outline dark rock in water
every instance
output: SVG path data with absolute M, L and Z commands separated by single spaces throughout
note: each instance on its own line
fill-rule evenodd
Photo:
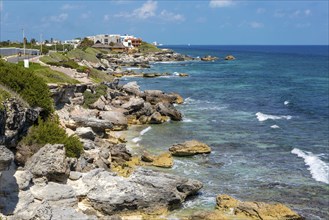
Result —
M 170 117 L 172 120 L 176 121 L 178 121 L 182 120 L 182 115 L 173 105 L 168 102 L 159 102 L 155 107 L 156 110 L 162 115 L 163 115 Z
M 69 173 L 69 169 L 68 164 L 66 160 L 65 150 L 64 145 L 60 144 L 52 145 L 48 144 L 43 147 L 29 159 L 25 165 L 25 168 L 31 172 L 35 178 L 41 177 L 45 177 L 49 180 L 62 182 L 68 178 Z
M 203 61 L 213 61 L 219 59 L 217 57 L 213 57 L 209 55 L 206 56 L 200 59 Z
M 235 60 L 237 58 L 233 57 L 235 56 L 229 55 L 225 57 L 225 60 Z
M 154 73 L 145 73 L 144 72 L 143 77 L 148 78 L 153 78 L 158 76 Z

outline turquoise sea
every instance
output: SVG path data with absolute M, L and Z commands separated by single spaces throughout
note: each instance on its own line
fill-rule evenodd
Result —
M 178 52 L 195 57 L 209 55 L 222 58 L 213 62 L 192 61 L 188 62 L 154 63 L 148 71 L 153 72 L 186 73 L 190 75 L 187 79 L 174 76 L 155 78 L 126 78 L 121 82 L 137 81 L 142 89 L 158 89 L 168 92 L 177 92 L 185 98 L 185 103 L 176 107 L 184 114 L 183 122 L 170 122 L 160 125 L 156 125 L 135 127 L 128 142 L 134 152 L 146 149 L 153 153 L 157 153 L 167 150 L 172 144 L 194 139 L 207 143 L 214 150 L 207 156 L 200 155 L 189 158 L 175 158 L 174 168 L 163 171 L 201 180 L 205 185 L 199 196 L 184 203 L 183 211 L 200 208 L 209 209 L 214 207 L 216 194 L 228 194 L 238 199 L 251 201 L 278 202 L 284 203 L 308 219 L 329 219 L 329 66 L 329 46 L 191 46 L 165 46 Z M 237 59 L 227 62 L 223 58 L 230 53 Z

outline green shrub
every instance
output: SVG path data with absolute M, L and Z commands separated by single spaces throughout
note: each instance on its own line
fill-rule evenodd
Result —
M 18 65 L 5 62 L 0 60 L 0 83 L 10 88 L 16 92 L 32 107 L 39 107 L 43 108 L 46 114 L 50 114 L 54 110 L 53 105 L 53 100 L 51 99 L 50 92 L 46 83 L 31 70 L 25 68 Z
M 139 47 L 138 48 L 139 52 L 158 52 L 162 50 L 153 45 L 143 41 Z
M 35 125 L 32 127 L 30 129 L 27 136 L 22 139 L 21 143 L 25 145 L 42 147 L 46 144 L 64 144 L 66 151 L 66 155 L 69 157 L 76 157 L 78 158 L 83 151 L 83 146 L 78 137 L 72 136 L 68 136 L 63 128 L 60 127 L 58 119 L 53 117 L 49 117 L 45 122 L 40 117 L 38 121 L 38 125 Z
M 84 102 L 83 106 L 87 108 L 92 104 L 95 102 L 103 95 L 103 96 L 106 95 L 107 91 L 107 86 L 103 84 L 99 84 L 95 89 L 95 93 L 89 92 L 90 91 L 85 91 L 83 94 L 84 98 Z
M 5 90 L 1 89 L 1 85 L 0 87 L 0 110 L 3 110 L 4 109 L 3 102 L 9 98 L 11 97 L 10 93 L 9 93 Z

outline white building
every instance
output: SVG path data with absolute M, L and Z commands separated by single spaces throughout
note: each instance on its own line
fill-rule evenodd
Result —
M 109 45 L 111 43 L 120 43 L 120 35 L 116 34 L 100 34 L 102 35 L 89 36 L 88 38 L 94 41 L 94 44 L 98 44 L 97 43 Z
M 79 39 L 74 39 L 70 40 L 67 40 L 63 41 L 63 44 L 70 45 L 74 46 L 74 48 L 78 48 L 76 47 L 80 44 L 81 40 Z

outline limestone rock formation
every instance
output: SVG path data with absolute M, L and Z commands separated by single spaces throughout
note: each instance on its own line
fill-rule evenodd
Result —
M 45 177 L 49 180 L 56 181 L 65 181 L 69 174 L 69 169 L 68 164 L 66 160 L 65 151 L 64 145 L 59 144 L 52 145 L 48 144 L 43 147 L 28 160 L 25 166 L 25 168 L 31 172 L 35 178 L 41 177 Z
M 264 219 L 283 220 L 302 220 L 303 218 L 295 212 L 290 209 L 286 206 L 280 203 L 276 204 L 269 204 L 261 202 L 243 202 L 235 199 L 229 196 L 224 194 L 225 195 L 218 195 L 216 199 L 217 203 L 217 209 L 221 212 L 225 214 L 225 215 L 238 217 L 244 219 L 255 219 L 260 220 Z
M 211 148 L 207 145 L 204 143 L 200 142 L 196 140 L 190 140 L 192 141 L 187 141 L 183 143 L 178 144 L 174 144 L 173 146 L 169 148 L 169 151 L 175 156 L 191 156 L 197 154 L 207 154 L 211 152 Z
M 85 207 L 89 207 L 100 212 L 107 215 L 111 215 L 122 212 L 136 211 L 137 210 L 152 211 L 163 208 L 171 209 L 179 206 L 184 201 L 187 196 L 195 194 L 203 185 L 198 181 L 161 173 L 139 169 L 127 178 L 121 177 L 105 171 L 101 169 L 95 169 L 84 175 L 79 179 L 75 181 L 68 180 L 68 184 L 73 187 L 78 197 L 87 198 L 81 201 Z

